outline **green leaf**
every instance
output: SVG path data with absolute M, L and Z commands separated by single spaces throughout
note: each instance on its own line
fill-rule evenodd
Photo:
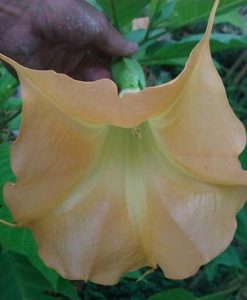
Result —
M 58 288 L 58 282 L 59 276 L 57 272 L 56 271 L 49 268 L 45 265 L 37 254 L 34 255 L 30 256 L 29 255 L 28 259 L 31 264 L 43 275 L 43 277 L 47 279 L 47 280 L 51 285 L 56 292 Z
M 238 241 L 244 248 L 247 252 L 247 202 L 244 207 L 243 207 L 238 215 L 238 225 L 236 235 L 236 237 Z M 246 146 L 244 150 L 241 154 L 240 157 L 240 161 L 242 166 L 244 170 L 247 170 L 247 148 Z
M 145 78 L 142 67 L 140 65 L 137 60 L 128 58 L 125 58 L 113 63 L 112 68 L 112 72 L 114 80 L 117 84 L 120 89 L 120 90 L 133 89 L 137 89 L 139 90 L 144 88 L 146 84 L 145 79 Z
M 18 130 L 20 127 L 21 119 L 21 115 L 22 101 L 20 97 L 10 97 L 5 103 L 3 106 L 3 109 L 7 115 L 3 122 L 6 122 L 6 118 L 7 119 L 11 119 L 12 120 L 7 123 L 9 128 L 12 130 Z M 1 123 L 0 121 L 0 125 L 1 127 Z
M 3 251 L 7 251 L 11 250 L 23 255 L 30 256 L 36 254 L 37 247 L 30 230 L 21 228 L 12 228 L 2 225 L 0 225 L 0 244 L 3 250 Z M 6 217 L 6 213 L 2 213 L 3 209 L 1 209 L 1 216 L 0 214 L 1 219 L 8 220 L 6 221 L 11 221 L 10 218 Z
M 197 300 L 225 300 L 229 299 L 225 296 L 227 295 L 217 295 L 217 293 L 213 294 L 205 296 L 198 298 L 195 299 Z
M 29 229 L 21 228 L 11 228 L 0 224 L 0 244 L 3 251 L 4 252 L 12 251 L 26 256 L 27 258 L 32 264 L 50 283 L 55 290 L 57 286 L 58 275 L 55 271 L 45 266 L 37 254 L 37 247 L 32 234 Z M 4 204 L 0 211 L 0 218 L 12 222 L 12 219 L 8 210 Z
M 97 0 L 98 3 L 102 8 L 105 13 L 110 19 L 118 30 L 122 30 L 127 24 L 131 22 L 132 19 L 140 16 L 142 10 L 149 2 L 149 0 L 123 0 L 125 1 L 119 0 Z
M 196 300 L 196 299 L 193 294 L 189 292 L 184 289 L 180 288 L 175 288 L 177 289 L 171 289 L 167 291 L 156 294 L 148 298 L 148 300 Z
M 170 28 L 178 28 L 182 26 L 190 24 L 207 20 L 210 11 L 215 0 L 200 1 L 196 0 L 175 0 L 175 7 L 169 19 L 169 23 L 166 24 Z M 221 0 L 217 11 L 217 15 L 220 15 L 230 11 L 231 10 L 242 5 L 246 4 L 246 0 Z
M 239 251 L 233 246 L 229 246 L 222 254 L 217 257 L 212 261 L 204 268 L 205 272 L 206 275 L 209 281 L 215 280 L 214 279 L 217 274 L 219 266 L 222 265 L 229 267 L 237 268 L 243 270 L 245 267 L 241 256 Z
M 73 285 L 67 280 L 60 278 L 57 283 L 57 288 L 56 293 L 52 288 L 48 281 L 36 270 L 28 260 L 25 256 L 11 252 L 1 253 L 0 251 L 0 267 L 1 271 L 0 276 L 0 300 L 31 300 L 36 299 L 34 300 L 65 299 L 59 296 L 63 295 L 72 300 L 81 300 L 77 293 Z
M 96 9 L 101 10 L 101 8 L 97 2 L 97 0 L 86 0 L 89 4 L 95 7 Z
M 47 295 L 45 295 L 45 291 L 51 288 L 49 284 L 40 274 L 28 261 L 24 256 L 16 254 L 9 252 L 11 253 L 0 254 L 0 299 L 5 300 L 11 300 L 15 299 L 22 300 L 29 300 L 33 299 L 37 300 L 41 300 L 52 299 Z
M 200 40 L 203 36 L 198 34 L 199 35 L 191 35 L 185 38 L 180 41 L 168 40 L 170 41 L 157 42 L 147 48 L 145 57 L 141 52 L 137 53 L 136 57 L 142 64 L 147 65 L 160 65 L 164 64 L 168 65 L 173 64 L 183 65 L 188 57 L 191 51 Z M 212 34 L 210 43 L 211 45 L 211 51 L 214 52 L 224 51 L 235 48 L 246 48 L 247 44 L 247 35 L 242 36 L 234 34 L 225 34 L 215 33 Z
M 240 154 L 239 158 L 243 169 L 246 170 L 247 170 L 247 147 L 245 147 L 244 151 Z
M 151 0 L 150 7 L 150 16 L 152 24 L 151 23 L 152 26 L 150 27 L 154 28 L 159 24 L 163 23 L 167 21 L 174 11 L 175 7 L 175 1 L 171 0 Z
M 12 96 L 16 89 L 18 85 L 18 82 L 9 72 L 1 63 L 0 65 L 0 107 L 7 101 L 10 96 Z
M 3 251 L 4 252 L 12 251 L 20 254 L 25 255 L 32 265 L 45 277 L 56 291 L 57 286 L 58 274 L 53 270 L 45 266 L 37 254 L 37 246 L 35 242 L 32 234 L 29 229 L 21 228 L 11 228 L 0 224 L 0 244 Z M 12 222 L 11 216 L 5 204 L 0 211 L 0 218 Z
M 244 248 L 247 252 L 247 202 L 244 207 L 243 207 L 238 215 L 238 224 L 237 231 L 235 236 L 238 241 Z
M 11 228 L 0 224 L 0 243 L 1 247 L 4 252 L 9 251 L 13 251 L 20 254 L 27 256 L 29 260 L 43 275 L 46 279 L 50 282 L 54 289 L 56 288 L 58 278 L 58 274 L 54 271 L 46 267 L 37 255 L 37 247 L 30 230 L 22 228 Z M 12 172 L 10 168 L 9 155 L 9 148 L 10 148 L 8 144 L 0 144 L 0 183 L 1 191 L 4 184 L 8 181 L 13 181 L 14 177 Z M 0 218 L 10 222 L 13 222 L 11 215 L 8 209 L 4 203 L 0 210 Z M 2 199 L 2 194 L 0 198 Z
M 224 252 L 215 259 L 215 261 L 219 264 L 230 267 L 235 267 L 241 269 L 245 268 L 244 267 L 240 254 L 236 247 L 232 246 L 229 246 Z
M 14 180 L 14 176 L 12 171 L 11 171 L 9 155 L 10 149 L 9 145 L 6 143 L 2 143 L 4 144 L 0 144 L 0 204 L 3 202 L 2 191 L 4 184 L 8 181 L 12 181 Z
M 70 281 L 64 279 L 60 277 L 58 283 L 57 293 L 65 296 L 72 300 L 81 300 L 81 299 L 78 295 L 75 288 Z
M 142 29 L 138 29 L 140 30 L 131 31 L 126 34 L 126 38 L 130 41 L 137 43 L 140 43 L 143 39 L 145 35 L 146 30 Z
M 123 275 L 123 278 L 126 278 L 136 280 L 140 279 L 142 276 L 142 274 L 140 270 L 135 271 L 129 272 Z
M 239 9 L 235 9 L 225 14 L 218 16 L 215 20 L 215 24 L 227 23 L 232 25 L 241 29 L 243 33 L 246 33 L 247 29 L 246 27 L 247 25 L 242 15 L 240 14 Z

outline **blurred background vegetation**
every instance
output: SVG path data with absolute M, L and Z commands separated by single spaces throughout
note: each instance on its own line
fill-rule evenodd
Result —
M 63 279 L 54 271 L 47 268 L 38 257 L 36 246 L 31 233 L 25 229 L 12 229 L 0 225 L 0 300 L 39 300 L 56 299 L 67 300 L 92 299 L 171 300 L 247 300 L 247 204 L 238 215 L 238 227 L 234 240 L 226 251 L 205 266 L 194 276 L 188 279 L 180 281 L 166 280 L 159 269 L 152 272 L 144 269 L 129 273 L 123 276 L 119 284 L 112 286 L 103 286 L 80 281 L 72 282 Z M 143 69 L 134 68 L 125 61 L 126 67 L 135 79 L 140 81 L 140 88 L 144 85 L 142 74 L 142 69 L 146 78 L 147 85 L 157 85 L 168 81 L 177 76 L 182 70 L 190 52 L 202 36 L 213 0 L 91 0 L 90 3 L 105 13 L 117 29 L 121 31 L 128 39 L 139 43 L 140 47 L 134 58 L 136 63 L 140 63 Z M 247 6 L 246 0 L 221 0 L 216 19 L 211 41 L 211 47 L 215 64 L 225 84 L 230 104 L 241 121 L 247 126 Z M 0 64 L 0 191 L 6 181 L 15 180 L 10 168 L 9 155 L 10 144 L 15 140 L 20 126 L 22 101 L 19 92 L 18 81 Z M 132 30 L 132 19 L 140 17 L 149 17 L 149 26 L 145 29 Z M 0 193 L 0 217 L 11 222 L 11 217 Z M 247 150 L 239 156 L 243 167 L 247 170 Z M 121 68 L 114 71 L 116 78 L 121 72 Z

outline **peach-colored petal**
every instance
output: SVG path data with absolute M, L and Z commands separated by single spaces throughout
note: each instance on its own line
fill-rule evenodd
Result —
M 164 85 L 165 94 L 161 93 L 159 88 L 149 88 L 137 93 L 128 93 L 121 97 L 118 97 L 117 88 L 114 82 L 108 79 L 103 79 L 92 82 L 85 82 L 77 81 L 63 74 L 58 74 L 53 71 L 39 71 L 26 68 L 20 65 L 11 59 L 1 54 L 0 58 L 11 65 L 17 72 L 21 82 L 23 93 L 26 93 L 26 89 L 32 89 L 33 93 L 46 98 L 52 105 L 78 123 L 83 122 L 89 122 L 95 124 L 107 124 L 115 126 L 130 128 L 136 127 L 145 121 L 151 116 L 155 116 L 159 114 L 169 107 L 173 100 L 183 87 L 183 81 L 177 85 L 171 84 Z
M 207 30 L 205 36 L 192 52 L 182 75 L 176 79 L 175 85 L 182 81 L 183 83 L 183 88 L 173 101 L 172 105 L 162 114 L 157 117 L 152 119 L 152 125 L 160 142 L 166 150 L 167 155 L 169 155 L 171 160 L 186 172 L 193 174 L 198 177 L 209 182 L 230 185 L 247 184 L 247 173 L 242 171 L 238 157 L 243 150 L 246 144 L 246 133 L 243 125 L 234 114 L 228 102 L 224 86 L 220 77 L 213 63 L 210 52 L 209 41 L 216 5 L 215 6 L 210 17 Z M 183 80 L 186 75 L 186 82 Z M 159 92 L 163 92 L 161 87 Z M 167 89 L 164 85 L 163 90 Z
M 231 187 L 205 183 L 182 172 L 161 151 L 149 124 L 147 123 L 140 127 L 141 140 L 128 129 L 110 128 L 105 141 L 107 145 L 96 160 L 91 173 L 85 178 L 79 178 L 77 184 L 72 187 L 58 205 L 46 215 L 27 224 L 32 230 L 38 243 L 40 255 L 49 266 L 54 268 L 65 277 L 72 279 L 89 279 L 102 284 L 114 284 L 124 272 L 146 265 L 154 267 L 158 264 L 163 270 L 167 277 L 179 279 L 187 277 L 195 273 L 200 266 L 208 261 L 224 250 L 231 240 L 236 227 L 235 215 L 242 205 L 247 194 L 246 186 Z
M 24 68 L 6 57 L 0 56 L 17 70 L 21 82 L 23 101 L 23 120 L 20 135 L 12 150 L 12 166 L 17 178 L 16 184 L 6 184 L 4 191 L 5 199 L 18 224 L 31 228 L 39 246 L 39 252 L 46 264 L 54 268 L 65 277 L 72 279 L 83 279 L 105 284 L 114 284 L 124 272 L 146 265 L 153 267 L 159 264 L 168 278 L 184 278 L 195 273 L 198 268 L 222 251 L 230 243 L 236 227 L 235 214 L 243 204 L 247 195 L 247 173 L 242 170 L 238 161 L 238 156 L 246 142 L 243 127 L 229 107 L 223 86 L 211 60 L 208 42 L 218 1 L 216 1 L 209 20 L 209 24 L 204 38 L 193 51 L 183 72 L 178 78 L 165 85 L 118 97 L 115 84 L 108 79 L 90 83 L 76 81 L 66 76 L 50 71 L 37 71 Z

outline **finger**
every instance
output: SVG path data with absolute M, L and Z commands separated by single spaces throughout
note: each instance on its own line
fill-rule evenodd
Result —
M 69 75 L 75 79 L 79 80 L 88 81 L 93 81 L 98 80 L 103 78 L 107 78 L 111 79 L 110 65 L 106 62 L 103 62 L 96 59 L 88 55 L 87 55 L 80 63 L 75 71 Z
M 41 18 L 38 23 L 39 24 L 37 32 L 41 35 L 43 39 L 48 40 L 52 43 L 64 43 L 76 49 L 87 49 L 93 47 L 109 55 L 124 56 L 132 55 L 137 49 L 137 45 L 124 39 L 124 38 L 110 23 L 105 16 L 90 5 L 85 1 L 78 2 L 74 0 L 70 0 L 73 5 L 71 5 L 69 10 L 63 1 L 58 2 L 57 13 L 52 9 L 44 8 L 44 13 L 46 17 L 46 22 Z
M 97 48 L 106 54 L 116 56 L 130 56 L 136 52 L 138 48 L 138 45 L 134 43 L 128 41 L 124 38 L 122 34 L 117 31 L 108 21 L 103 22 L 105 23 L 102 27 L 102 31 L 100 36 L 96 38 L 94 45 Z

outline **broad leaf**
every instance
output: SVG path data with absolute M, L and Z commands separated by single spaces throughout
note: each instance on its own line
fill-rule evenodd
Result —
M 4 226 L 0 224 L 0 246 L 4 252 L 8 251 L 12 251 L 26 256 L 27 258 L 36 269 L 40 271 L 43 276 L 48 280 L 55 290 L 57 286 L 58 274 L 54 271 L 46 267 L 37 254 L 37 247 L 30 230 L 22 228 L 11 228 Z M 0 211 L 0 218 L 11 222 L 12 218 L 8 210 L 4 204 Z
M 4 253 L 0 253 L 0 267 L 1 271 L 0 276 L 0 300 L 11 300 L 15 299 L 22 300 L 45 300 L 58 299 L 58 295 L 63 295 L 67 297 L 66 299 L 77 300 L 81 300 L 77 294 L 75 289 L 71 283 L 61 278 L 57 279 L 57 288 L 55 289 L 51 286 L 47 280 L 37 270 L 28 260 L 25 256 L 11 252 Z
M 58 284 L 59 276 L 57 272 L 47 267 L 36 253 L 31 256 L 28 257 L 29 262 L 36 268 L 51 285 L 55 291 L 59 290 Z
M 157 42 L 151 46 L 147 47 L 146 54 L 143 55 L 143 52 L 137 53 L 136 57 L 145 65 L 180 64 L 184 65 L 188 56 L 193 48 L 196 44 L 201 39 L 201 35 L 191 35 L 179 41 L 168 40 L 167 42 Z M 236 48 L 247 48 L 247 35 L 243 36 L 232 34 L 226 34 L 214 33 L 211 37 L 211 41 L 210 43 L 212 52 L 218 52 L 224 50 Z
M 98 4 L 97 0 L 86 0 L 87 2 L 96 8 L 96 9 L 101 10 L 101 6 Z
M 21 121 L 21 113 L 22 101 L 20 97 L 10 97 L 5 103 L 3 106 L 3 109 L 8 116 L 5 118 L 10 120 L 7 124 L 10 129 L 13 130 L 19 130 Z M 1 125 L 1 120 L 0 121 L 0 127 Z M 3 120 L 4 123 L 6 120 Z
M 236 235 L 237 240 L 238 240 L 245 249 L 247 252 L 247 204 L 245 204 L 245 205 L 242 209 L 238 215 L 238 225 Z M 243 168 L 246 170 L 247 170 L 247 146 L 244 151 L 241 153 L 240 158 L 241 163 Z
M 18 82 L 8 71 L 0 62 L 0 107 L 7 101 L 10 96 L 12 96 L 15 91 L 17 86 L 18 86 Z
M 245 205 L 242 209 L 238 215 L 238 226 L 236 236 L 237 240 L 239 241 L 246 251 L 247 251 L 247 204 L 245 204 Z
M 37 255 L 37 247 L 30 230 L 21 228 L 11 228 L 4 226 L 0 224 L 0 244 L 3 251 L 13 251 L 24 255 L 28 257 L 31 262 L 44 276 L 51 284 L 55 289 L 58 277 L 56 272 L 46 267 Z M 1 193 L 0 197 L 2 200 L 2 188 L 5 183 L 10 180 L 14 179 L 10 166 L 9 157 L 9 144 L 0 144 L 0 185 Z M 12 218 L 4 203 L 0 209 L 0 218 L 10 222 L 13 222 Z
M 160 24 L 165 22 L 169 22 L 169 20 L 173 12 L 174 12 L 176 1 L 170 0 L 151 0 L 150 5 L 150 17 L 151 23 L 150 25 L 152 29 L 153 29 Z
M 208 295 L 201 297 L 195 299 L 198 300 L 228 300 L 233 298 L 229 298 L 228 299 L 227 294 L 228 293 L 224 294 L 224 290 L 222 294 L 221 293 L 221 292 Z M 186 300 L 188 299 L 183 299 Z
M 181 288 L 176 288 L 178 289 L 173 289 L 163 292 L 156 294 L 148 298 L 148 300 L 196 300 L 196 299 L 193 294 L 186 290 Z
M 185 25 L 190 24 L 201 21 L 205 21 L 207 18 L 208 12 L 211 8 L 214 2 L 213 0 L 202 1 L 194 0 L 175 0 L 175 7 L 170 17 L 169 22 L 165 24 L 170 28 L 178 28 Z M 246 0 L 221 0 L 217 13 L 217 15 L 223 14 L 233 9 L 242 5 L 246 4 Z
M 104 11 L 107 15 L 112 21 L 116 28 L 120 30 L 126 25 L 131 22 L 132 19 L 138 17 L 141 13 L 142 9 L 149 3 L 149 0 L 123 0 L 125 1 L 119 0 L 97 0 L 98 4 L 102 7 Z
M 14 180 L 14 176 L 11 170 L 10 164 L 9 153 L 10 148 L 8 144 L 6 143 L 2 143 L 4 144 L 0 144 L 0 202 L 1 204 L 3 200 L 2 196 L 2 192 L 3 186 L 6 182 L 11 180 L 12 181 Z
M 241 269 L 244 269 L 244 264 L 242 260 L 242 258 L 239 251 L 233 246 L 229 246 L 226 251 L 225 251 L 205 267 L 205 273 L 209 281 L 213 280 L 217 274 L 219 266 L 222 265 L 229 267 Z
M 52 289 L 49 284 L 40 274 L 28 261 L 24 256 L 16 254 L 10 253 L 6 253 L 4 254 L 0 254 L 0 299 L 5 300 L 11 300 L 15 299 L 22 300 L 27 300 L 31 299 L 40 300 L 53 299 L 44 292 Z
M 244 170 L 247 170 L 247 146 L 241 154 L 240 154 L 239 158 L 242 166 Z
M 64 279 L 60 277 L 58 281 L 57 293 L 65 296 L 69 299 L 74 300 L 81 300 L 81 299 L 78 295 L 75 288 L 70 281 Z
M 247 21 L 245 21 L 244 17 L 240 14 L 239 9 L 234 9 L 225 14 L 220 15 L 216 18 L 215 23 L 218 24 L 223 23 L 227 23 L 237 27 L 241 29 L 243 33 L 246 33 L 247 29 Z

